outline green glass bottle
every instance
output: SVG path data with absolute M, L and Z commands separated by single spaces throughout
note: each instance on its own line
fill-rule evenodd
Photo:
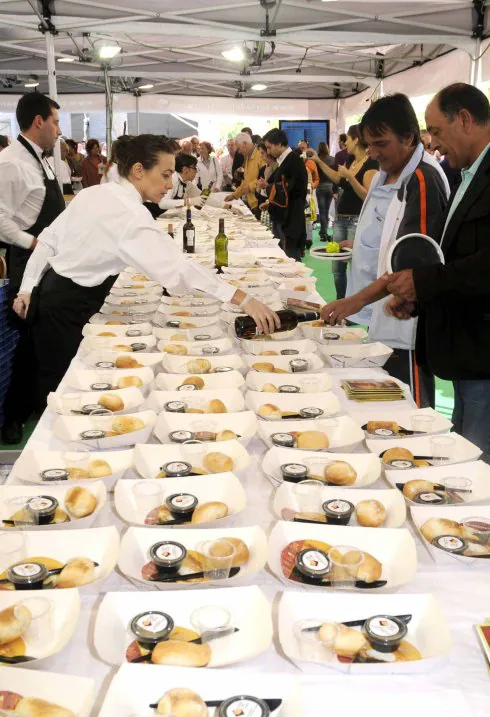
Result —
M 224 218 L 219 218 L 219 231 L 215 239 L 215 265 L 219 272 L 222 267 L 228 267 L 228 239 L 225 233 L 224 224 Z

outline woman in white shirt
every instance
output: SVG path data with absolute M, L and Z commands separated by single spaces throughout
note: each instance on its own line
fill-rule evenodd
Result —
M 155 134 L 120 139 L 117 153 L 121 184 L 112 182 L 88 188 L 76 196 L 67 209 L 46 229 L 39 235 L 37 245 L 27 265 L 19 294 L 13 305 L 17 313 L 31 324 L 36 359 L 38 363 L 39 406 L 45 405 L 48 393 L 56 389 L 78 349 L 84 325 L 100 308 L 118 273 L 129 265 L 160 283 L 172 292 L 198 289 L 223 301 L 238 305 L 256 321 L 259 331 L 270 333 L 279 325 L 279 317 L 266 306 L 221 279 L 214 273 L 183 254 L 173 239 L 159 228 L 143 205 L 144 201 L 159 202 L 171 186 L 175 162 L 172 142 Z
M 197 165 L 198 174 L 195 181 L 203 190 L 207 189 L 212 181 L 213 183 L 212 191 L 216 192 L 220 191 L 223 181 L 223 171 L 219 160 L 214 156 L 210 156 L 214 151 L 211 143 L 203 141 L 199 144 L 200 154 Z

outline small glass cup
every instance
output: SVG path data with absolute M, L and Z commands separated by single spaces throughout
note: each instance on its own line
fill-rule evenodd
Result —
M 157 481 L 151 480 L 144 480 L 135 484 L 132 489 L 134 499 L 138 513 L 143 515 L 145 517 L 154 509 L 158 507 L 162 504 L 162 487 Z
M 32 618 L 31 624 L 23 636 L 29 646 L 36 647 L 44 646 L 51 641 L 54 633 L 53 626 L 53 604 L 51 600 L 39 597 L 31 597 L 17 603 L 28 609 L 31 614 Z
M 305 376 L 302 380 L 302 393 L 317 393 L 320 391 L 321 381 L 318 377 Z
M 418 412 L 411 415 L 411 426 L 412 430 L 418 432 L 428 434 L 432 433 L 434 428 L 435 422 L 435 416 L 431 416 Z
M 205 558 L 204 568 L 203 569 L 205 577 L 209 580 L 223 580 L 229 577 L 236 550 L 233 544 L 223 539 L 218 539 L 204 542 L 200 544 L 199 550 Z
M 469 539 L 477 542 L 481 545 L 485 545 L 486 546 L 490 544 L 490 520 L 487 518 L 479 516 L 465 518 L 462 522 L 464 533 Z
M 231 614 L 224 607 L 213 605 L 206 605 L 196 609 L 191 613 L 190 622 L 200 635 L 203 643 L 234 633 L 231 624 Z
M 333 638 L 332 644 L 330 648 L 326 647 L 320 638 L 319 628 L 324 624 L 324 620 L 311 618 L 298 621 L 294 623 L 293 629 L 298 645 L 301 658 L 308 661 L 323 662 L 330 659 L 332 655 L 332 649 L 335 642 L 336 632 Z
M 321 456 L 321 454 L 318 454 L 318 457 L 314 456 L 307 458 L 302 461 L 307 467 L 307 473 L 308 479 L 315 480 L 323 481 L 326 467 L 332 462 L 331 460 Z
M 95 368 L 96 378 L 96 383 L 107 384 L 113 387 L 115 378 L 114 371 L 110 369 L 102 368 Z
M 64 465 L 65 469 L 77 469 L 82 471 L 89 472 L 90 455 L 91 453 L 88 447 L 81 446 L 76 448 L 78 450 L 65 452 L 63 454 Z
M 96 409 L 89 414 L 90 421 L 91 425 L 94 430 L 106 431 L 110 430 L 111 422 L 112 422 L 113 412 L 108 409 L 100 408 L 101 409 Z
M 354 546 L 339 545 L 331 548 L 328 554 L 331 564 L 330 578 L 332 587 L 344 589 L 354 589 L 359 569 L 364 559 L 364 553 Z
M 110 347 L 105 347 L 99 348 L 99 347 L 93 352 L 92 359 L 92 363 L 94 367 L 98 368 L 97 365 L 99 363 L 110 363 L 114 364 L 115 360 L 117 356 L 117 352 L 111 350 Z M 108 367 L 105 367 L 105 370 L 108 370 Z M 103 366 L 99 368 L 104 368 Z
M 37 525 L 38 523 L 37 515 L 31 515 L 25 510 L 27 502 L 31 496 L 18 496 L 5 500 L 5 516 L 4 520 L 12 521 L 13 527 L 22 529 L 26 527 L 26 525 L 31 526 Z
M 454 455 L 455 446 L 456 442 L 454 438 L 450 436 L 435 436 L 430 438 L 430 446 L 433 465 L 446 465 L 452 462 Z
M 25 533 L 22 531 L 0 532 L 0 571 L 3 571 L 23 560 L 27 556 L 27 552 Z
M 456 492 L 460 490 L 466 492 L 471 491 L 472 481 L 471 479 L 463 477 L 446 477 L 441 480 L 442 485 L 446 486 L 446 489 L 451 490 Z
M 80 411 L 81 403 L 81 393 L 66 393 L 61 395 L 60 400 L 62 411 L 64 415 L 69 415 L 73 412 L 77 412 Z
M 313 479 L 307 479 L 291 485 L 295 499 L 297 509 L 301 512 L 321 512 L 322 498 L 322 490 L 324 485 L 321 481 Z
M 143 314 L 140 312 L 136 312 L 131 314 L 131 318 L 130 323 L 133 324 L 142 324 L 146 322 L 147 321 L 147 317 Z
M 190 440 L 185 442 L 182 444 L 182 448 L 184 455 L 184 459 L 194 467 L 202 468 L 204 459 L 208 451 L 205 443 L 197 440 Z

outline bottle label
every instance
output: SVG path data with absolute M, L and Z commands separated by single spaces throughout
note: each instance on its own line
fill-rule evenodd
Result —
M 193 247 L 195 243 L 195 230 L 193 229 L 189 230 L 189 229 L 185 231 L 186 241 L 186 245 L 189 247 Z
M 443 502 L 443 497 L 436 493 L 426 492 L 424 493 L 420 493 L 416 496 L 417 502 L 430 503 L 436 503 Z
M 375 617 L 369 621 L 369 630 L 374 635 L 381 638 L 388 638 L 398 636 L 400 629 L 396 622 L 386 617 Z

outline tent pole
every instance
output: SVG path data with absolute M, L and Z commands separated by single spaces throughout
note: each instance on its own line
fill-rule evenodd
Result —
M 136 135 L 140 135 L 140 99 L 139 94 L 135 93 L 136 117 Z
M 474 56 L 470 55 L 470 84 L 471 84 L 477 87 L 481 84 L 482 79 L 481 46 L 481 39 L 477 38 L 475 41 L 474 52 Z
M 48 81 L 49 95 L 54 101 L 58 101 L 57 83 L 56 74 L 55 58 L 54 37 L 52 33 L 50 31 L 45 32 Z M 53 153 L 55 165 L 55 173 L 62 190 L 61 169 L 61 160 L 60 143 L 56 142 Z
M 104 67 L 105 96 L 106 106 L 106 149 L 108 160 L 111 154 L 112 140 L 113 108 L 113 99 L 111 85 L 111 79 L 108 73 L 108 68 Z

